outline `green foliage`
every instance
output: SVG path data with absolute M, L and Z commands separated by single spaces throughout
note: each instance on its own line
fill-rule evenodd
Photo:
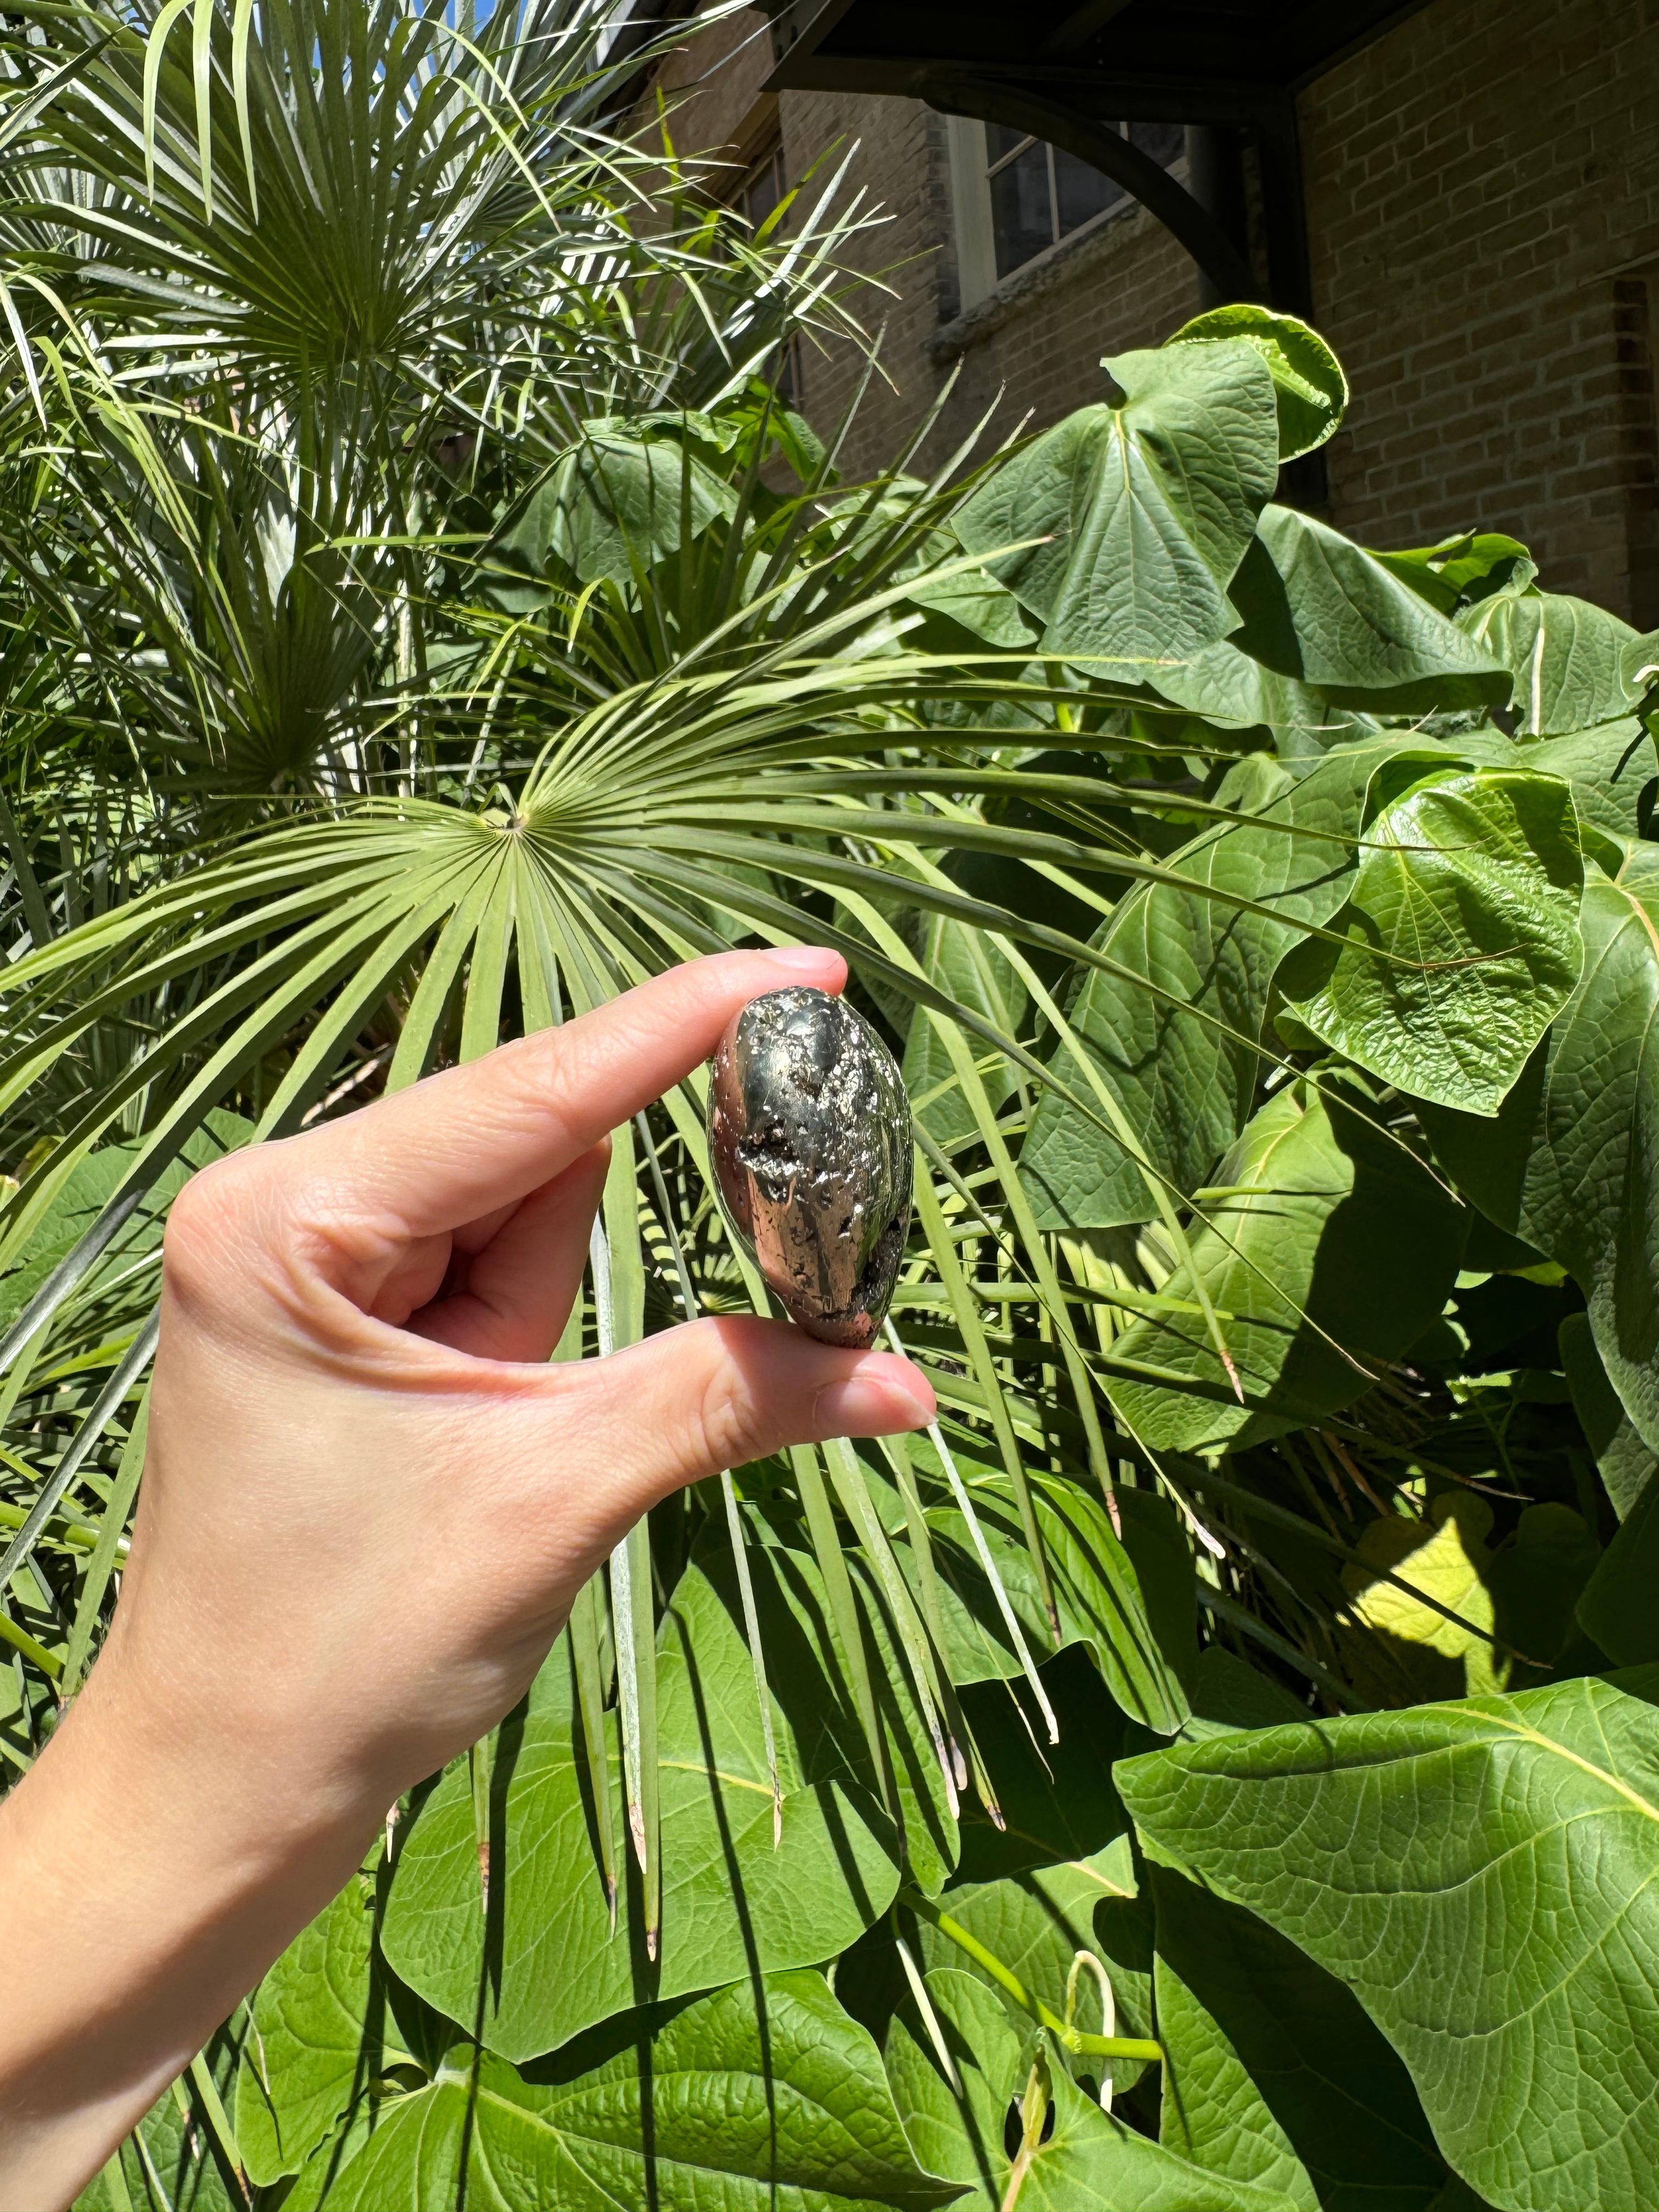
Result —
M 1346 380 L 1317 333 L 1265 309 L 1228 307 L 1110 365 L 1105 396 L 1030 441 L 916 473 L 930 425 L 868 485 L 836 477 L 843 427 L 793 413 L 774 381 L 783 352 L 863 343 L 834 185 L 751 235 L 659 139 L 627 138 L 597 14 L 551 3 L 454 24 L 398 5 L 156 8 L 24 9 L 1 30 L 0 748 L 6 1141 L 0 1227 L 0 1760 L 24 1773 L 97 1654 L 139 1484 L 161 1224 L 197 1167 L 585 1011 L 672 962 L 737 942 L 836 944 L 902 1060 L 915 1115 L 918 1212 L 892 1315 L 941 1404 L 927 1442 L 799 1452 L 659 1506 L 585 1594 L 523 1707 L 400 1806 L 380 1848 L 85 2194 L 86 2205 L 916 2207 L 955 2201 L 1000 2212 L 1644 2212 L 1651 2169 L 1653 1685 L 1609 1669 L 1652 1661 L 1656 1393 L 1653 639 L 1540 586 L 1527 549 L 1497 532 L 1375 554 L 1274 499 L 1279 465 L 1337 428 Z M 765 1310 L 708 1197 L 699 1073 L 617 1137 L 593 1266 L 561 1352 L 586 1358 L 697 1311 Z
M 1044 622 L 1040 649 L 1053 655 L 1158 662 L 1200 650 L 1234 628 L 1237 617 L 1226 594 L 1272 489 L 1279 457 L 1273 381 L 1261 352 L 1243 339 L 1121 356 L 1106 366 L 1123 392 L 1121 404 L 1083 409 L 1020 453 L 962 507 L 955 528 L 968 550 L 988 555 L 1036 537 L 1047 541 L 1004 556 L 994 570 L 1024 606 Z
M 1243 337 L 1262 352 L 1274 381 L 1281 462 L 1297 459 L 1324 444 L 1339 428 L 1350 397 L 1346 377 L 1331 349 L 1316 331 L 1299 319 L 1249 303 L 1236 302 L 1213 309 L 1187 323 L 1176 335 L 1176 343 Z
M 1654 1010 L 1659 1004 L 1659 859 L 1634 844 L 1614 879 L 1589 869 L 1577 919 L 1584 951 L 1577 987 L 1490 1124 L 1431 1111 L 1425 1118 L 1438 1155 L 1490 1218 L 1568 1269 L 1584 1292 L 1595 1349 L 1627 1414 L 1650 1449 L 1659 1449 L 1659 1279 L 1655 1240 L 1659 1218 L 1653 1187 Z
M 1152 1449 L 1188 1451 L 1313 1423 L 1354 1401 L 1388 1363 L 1409 1348 L 1439 1313 L 1455 1273 L 1462 1233 L 1455 1206 L 1413 1152 L 1373 1121 L 1358 1093 L 1319 1092 L 1308 1078 L 1285 1086 L 1264 1104 L 1218 1166 L 1216 1192 L 1201 1203 L 1189 1263 L 1169 1277 L 1170 1295 L 1189 1299 L 1200 1281 L 1213 1308 L 1230 1316 L 1225 1335 L 1243 1399 L 1194 1314 L 1139 1318 L 1117 1338 L 1113 1352 L 1124 1366 L 1170 1378 L 1154 1384 L 1121 1376 L 1110 1384 L 1113 1402 L 1131 1432 Z
M 795 1973 L 721 1990 L 647 2026 L 643 2021 L 569 2070 L 547 2067 L 528 2075 L 488 2055 L 441 2067 L 432 2082 L 403 2100 L 325 2197 L 328 2206 L 371 2212 L 417 2188 L 422 2203 L 464 2201 L 500 2212 L 527 2212 L 549 2203 L 588 2212 L 645 2201 L 649 2174 L 665 2208 L 717 2202 L 742 2212 L 921 2212 L 948 2202 L 953 2192 L 916 2165 L 871 2039 L 842 2012 L 817 1976 Z
M 1265 1920 L 1349 1986 L 1407 2063 L 1441 2147 L 1471 2185 L 1505 2206 L 1637 2203 L 1656 2156 L 1650 2077 L 1637 2055 L 1652 2036 L 1658 1926 L 1650 1881 L 1653 1826 L 1659 1818 L 1659 1677 L 1651 1669 L 1623 1677 L 1278 1729 L 1147 1757 L 1120 1768 L 1119 1780 L 1146 1845 Z
M 1583 877 L 1571 793 L 1534 772 L 1480 771 L 1418 788 L 1376 821 L 1348 902 L 1343 947 L 1312 941 L 1285 975 L 1288 1006 L 1297 1019 L 1352 1060 L 1424 1099 L 1477 1113 L 1495 1114 L 1538 1040 L 1577 981 L 1582 955 L 1577 921 Z

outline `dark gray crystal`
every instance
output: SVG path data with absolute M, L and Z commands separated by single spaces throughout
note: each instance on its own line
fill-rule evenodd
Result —
M 889 1304 L 906 1245 L 912 1196 L 912 1139 L 908 1100 L 892 1055 L 868 1024 L 842 1000 L 807 987 L 789 987 L 751 1000 L 730 1024 L 714 1056 L 707 1115 L 711 1160 L 723 1211 L 793 1321 L 822 1341 L 860 1348 L 872 1344 Z

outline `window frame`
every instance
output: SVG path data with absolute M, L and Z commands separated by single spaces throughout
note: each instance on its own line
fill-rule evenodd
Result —
M 965 312 L 1072 244 L 1142 204 L 1127 191 L 1115 203 L 1100 210 L 1005 274 L 998 275 L 991 185 L 992 163 L 987 125 L 978 118 L 948 114 L 946 125 L 961 311 Z M 1185 151 L 1168 165 L 1168 173 L 1178 180 L 1185 177 Z M 1058 229 L 1052 159 L 1049 164 L 1051 218 Z M 998 159 L 998 167 L 1018 157 L 1018 149 Z M 1030 133 L 1026 143 L 1048 143 Z

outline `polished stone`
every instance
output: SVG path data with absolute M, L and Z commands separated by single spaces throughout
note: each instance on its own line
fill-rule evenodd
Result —
M 790 987 L 752 1000 L 728 1025 L 713 1059 L 708 1120 L 711 1161 L 723 1210 L 789 1315 L 807 1332 L 828 1343 L 860 1347 L 872 1344 L 887 1310 L 906 1246 L 912 1197 L 912 1139 L 908 1101 L 893 1056 L 867 1023 L 843 1001 L 807 987 Z

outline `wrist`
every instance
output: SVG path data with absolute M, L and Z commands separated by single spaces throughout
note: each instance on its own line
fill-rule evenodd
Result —
M 0 1809 L 8 1889 L 0 1901 L 0 1952 L 7 1960 L 7 2000 L 0 2033 L 0 2203 L 66 2203 L 234 2009 L 288 1942 L 349 1878 L 380 1824 L 367 1795 L 280 1786 L 284 1760 L 157 1692 L 131 1658 L 111 1648 L 31 1773 Z

